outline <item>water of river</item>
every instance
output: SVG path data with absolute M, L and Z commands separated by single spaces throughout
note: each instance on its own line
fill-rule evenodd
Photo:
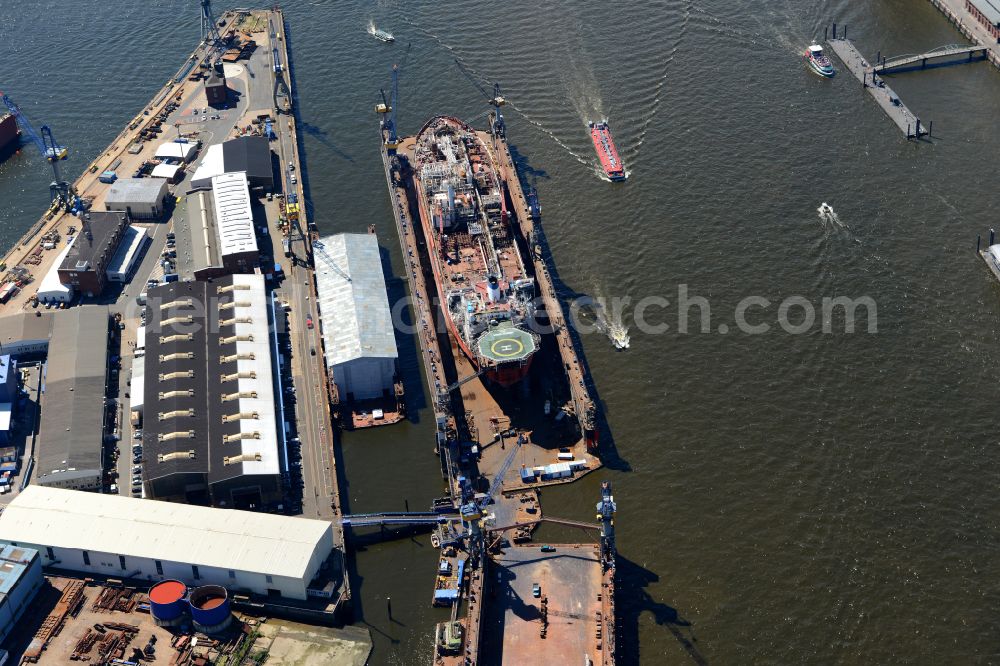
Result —
M 499 80 L 507 99 L 509 135 L 540 194 L 545 228 L 560 277 L 571 292 L 631 300 L 623 319 L 631 328 L 631 350 L 617 353 L 600 333 L 582 339 L 620 464 L 574 485 L 542 493 L 547 514 L 590 520 L 602 477 L 613 481 L 618 505 L 623 663 L 986 663 L 1000 656 L 1000 548 L 996 416 L 1000 288 L 973 252 L 976 236 L 993 224 L 1000 74 L 985 63 L 900 75 L 890 83 L 919 116 L 934 120 L 934 142 L 906 142 L 848 74 L 824 81 L 805 69 L 800 53 L 832 21 L 850 25 L 850 36 L 867 55 L 911 53 L 962 39 L 926 0 L 690 2 L 384 2 L 364 4 L 319 0 L 286 6 L 312 213 L 324 233 L 363 230 L 374 221 L 398 271 L 400 263 L 376 144 L 374 103 L 410 43 L 400 82 L 399 127 L 410 134 L 432 114 L 449 113 L 483 124 L 486 102 L 455 64 L 456 58 L 484 82 Z M 192 1 L 77 3 L 13 0 L 5 5 L 0 41 L 6 45 L 2 86 L 38 124 L 47 123 L 73 154 L 63 167 L 74 178 L 177 68 L 198 37 L 198 4 Z M 429 607 L 435 555 L 426 537 L 366 547 L 354 557 L 359 616 L 375 637 L 374 664 L 427 664 L 433 624 L 447 615 Z M 347 437 L 342 445 L 347 505 L 353 511 L 417 509 L 442 491 L 425 408 L 416 422 Z M 48 167 L 29 150 L 0 166 L 0 243 L 9 244 L 34 222 L 47 202 Z M 624 185 L 600 180 L 585 121 L 607 117 L 631 175 Z M 821 327 L 823 297 L 870 298 L 877 312 L 877 332 L 870 333 L 864 307 L 853 335 L 836 316 L 830 334 Z M 710 304 L 708 331 L 701 333 L 700 306 L 689 307 L 689 333 L 680 334 L 679 289 Z M 413 344 L 402 354 L 414 408 L 424 403 Z M 645 312 L 649 324 L 669 324 L 666 333 L 643 332 L 632 319 L 636 302 L 660 296 Z M 812 307 L 818 320 L 795 335 L 780 326 L 781 302 L 792 303 L 790 329 Z M 771 328 L 761 335 L 740 331 L 736 307 L 754 295 L 746 319 Z M 397 35 L 395 45 L 379 44 L 364 32 L 370 19 Z

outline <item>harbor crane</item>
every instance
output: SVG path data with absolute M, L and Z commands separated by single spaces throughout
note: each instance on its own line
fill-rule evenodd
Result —
M 40 133 L 36 131 L 26 116 L 12 99 L 0 90 L 0 99 L 15 118 L 23 133 L 35 144 L 43 158 L 51 164 L 53 171 L 54 179 L 50 186 L 50 195 L 53 202 L 58 201 L 62 205 L 69 206 L 71 202 L 70 187 L 68 183 L 61 178 L 58 162 L 67 158 L 68 150 L 56 142 L 50 128 L 46 125 L 41 126 Z
M 203 41 L 208 45 L 210 49 L 221 46 L 223 41 L 218 30 L 211 6 L 211 0 L 200 0 L 201 8 L 201 31 Z
M 394 154 L 398 144 L 397 125 L 396 121 L 398 102 L 398 81 L 400 71 L 407 61 L 411 45 L 408 44 L 401 64 L 392 65 L 391 88 L 391 97 L 387 98 L 384 88 L 379 90 L 383 102 L 376 105 L 376 112 L 382 116 L 381 127 L 385 135 L 385 145 L 389 155 Z
M 495 139 L 506 139 L 506 131 L 505 122 L 500 108 L 506 104 L 506 100 L 502 94 L 499 83 L 494 81 L 493 85 L 492 94 L 486 90 L 471 72 L 456 58 L 455 63 L 463 74 L 486 99 L 493 108 L 490 125 L 491 133 Z

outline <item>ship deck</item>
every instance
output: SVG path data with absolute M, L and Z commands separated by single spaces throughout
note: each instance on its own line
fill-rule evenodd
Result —
M 493 558 L 486 597 L 490 601 L 486 614 L 480 662 L 482 666 L 512 666 L 524 664 L 611 664 L 610 646 L 605 639 L 607 632 L 614 629 L 604 621 L 609 609 L 605 584 L 611 573 L 603 573 L 597 544 L 557 544 L 553 552 L 542 552 L 539 545 L 509 547 Z M 540 598 L 532 596 L 535 583 L 540 586 Z

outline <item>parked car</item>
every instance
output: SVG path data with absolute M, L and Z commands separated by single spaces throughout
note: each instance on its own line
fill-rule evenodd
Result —
M 534 583 L 532 587 L 532 593 L 533 597 L 538 598 L 541 596 L 541 589 L 539 584 L 538 583 Z
M 314 323 L 312 318 L 311 315 L 307 315 L 306 322 L 307 328 L 311 330 L 312 329 L 314 328 Z

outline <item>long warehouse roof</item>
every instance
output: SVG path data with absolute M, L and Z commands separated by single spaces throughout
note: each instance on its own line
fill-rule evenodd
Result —
M 330 366 L 364 357 L 397 358 L 397 349 L 378 243 L 375 234 L 338 234 L 325 237 L 314 245 L 318 298 L 322 317 L 326 364 Z
M 296 578 L 306 575 L 314 550 L 330 551 L 333 547 L 331 524 L 324 521 L 228 509 L 219 509 L 176 503 L 30 485 L 18 495 L 0 515 L 0 541 L 85 550 Z
M 245 172 L 223 173 L 212 178 L 214 197 L 215 218 L 219 235 L 219 251 L 222 256 L 244 252 L 254 252 L 258 249 L 254 227 L 247 177 Z

